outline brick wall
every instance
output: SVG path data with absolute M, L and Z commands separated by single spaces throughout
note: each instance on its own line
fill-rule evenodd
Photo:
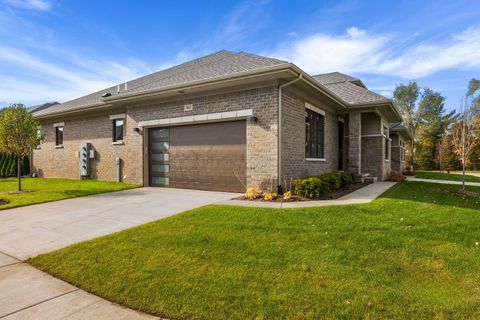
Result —
M 46 138 L 39 149 L 34 150 L 33 157 L 33 171 L 44 177 L 79 179 L 79 159 L 76 154 L 79 150 L 80 143 L 86 142 L 90 142 L 93 148 L 96 152 L 96 157 L 92 161 L 91 174 L 92 178 L 102 180 L 115 180 L 115 158 L 119 157 L 124 159 L 126 154 L 126 145 L 112 145 L 112 120 L 108 119 L 110 114 L 101 114 L 94 116 L 87 117 L 80 119 L 71 119 L 41 122 L 41 129 Z M 55 129 L 52 124 L 60 121 L 64 122 L 64 135 L 63 148 L 56 148 L 55 143 Z M 127 133 L 129 127 L 127 123 L 126 129 Z M 126 182 L 136 182 L 127 180 Z
M 277 133 L 278 95 L 276 86 L 265 87 L 165 102 L 153 102 L 126 106 L 126 121 L 124 137 L 125 145 L 112 145 L 112 121 L 108 116 L 119 112 L 112 112 L 105 114 L 78 119 L 63 120 L 59 119 L 49 122 L 41 122 L 46 138 L 40 149 L 34 151 L 34 170 L 42 176 L 79 179 L 79 160 L 75 154 L 81 142 L 90 142 L 97 153 L 96 159 L 92 161 L 92 178 L 103 180 L 115 180 L 115 158 L 120 157 L 123 161 L 123 171 L 124 181 L 130 183 L 143 184 L 145 156 L 144 139 L 145 135 L 139 134 L 133 130 L 137 126 L 139 121 L 154 120 L 165 118 L 250 109 L 254 109 L 254 116 L 259 120 L 247 122 L 247 185 L 259 187 L 266 190 L 271 184 L 275 189 L 278 184 L 277 179 Z M 55 131 L 52 123 L 65 121 L 64 142 L 64 149 L 55 149 Z M 193 111 L 183 111 L 186 104 L 193 104 Z
M 285 188 L 285 181 L 290 184 L 291 179 L 307 176 L 316 175 L 327 172 L 336 171 L 338 168 L 338 118 L 336 114 L 330 111 L 329 107 L 325 105 L 314 104 L 316 107 L 325 111 L 325 161 L 307 161 L 305 157 L 305 100 L 292 92 L 285 89 L 282 92 L 282 151 L 282 184 Z

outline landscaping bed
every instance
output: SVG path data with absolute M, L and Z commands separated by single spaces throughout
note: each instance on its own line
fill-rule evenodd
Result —
M 28 260 L 35 266 L 90 292 L 125 306 L 171 319 L 480 319 L 480 236 L 478 231 L 480 199 L 476 197 L 459 197 L 449 191 L 453 186 L 418 182 L 398 183 L 377 199 L 368 204 L 295 209 L 270 209 L 254 207 L 207 206 L 114 234 L 75 245 Z M 466 187 L 469 192 L 480 192 L 480 187 Z
M 335 199 L 352 192 L 366 185 L 367 184 L 358 184 L 354 183 L 354 178 L 353 174 L 341 171 L 337 172 L 331 172 L 316 176 L 307 177 L 295 180 L 292 185 L 289 186 L 288 191 L 280 195 L 272 191 L 261 192 L 255 188 L 248 188 L 243 196 L 234 200 L 263 201 L 290 202 L 316 200 Z
M 333 190 L 323 193 L 319 196 L 315 198 L 309 198 L 297 196 L 290 197 L 289 199 L 285 199 L 281 196 L 277 197 L 277 198 L 269 201 L 278 202 L 298 202 L 302 201 L 325 200 L 335 200 L 369 185 L 371 183 L 365 183 L 355 182 L 339 189 Z M 260 201 L 267 201 L 263 197 L 259 197 L 255 199 L 248 199 L 245 195 L 234 199 L 235 200 Z

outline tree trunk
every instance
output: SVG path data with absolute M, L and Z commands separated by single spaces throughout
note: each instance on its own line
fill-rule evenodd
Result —
M 17 156 L 17 170 L 18 186 L 18 190 L 19 192 L 22 191 L 21 182 L 21 157 L 19 156 Z

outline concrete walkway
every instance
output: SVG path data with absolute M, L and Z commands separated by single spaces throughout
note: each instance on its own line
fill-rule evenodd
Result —
M 447 184 L 458 185 L 462 185 L 462 183 L 463 182 L 459 181 L 441 180 L 427 179 L 412 177 L 408 176 L 410 177 L 407 177 L 407 181 L 418 182 L 424 182 L 442 184 Z M 476 186 L 480 187 L 480 183 L 478 182 L 465 182 L 465 185 L 470 186 Z
M 209 204 L 213 204 L 239 196 L 239 194 L 162 188 L 141 188 L 136 189 L 60 201 L 0 211 L 0 319 L 139 319 L 156 319 L 148 315 L 125 308 L 88 293 L 21 262 L 25 259 L 79 242 L 115 232 Z
M 362 204 L 371 202 L 396 184 L 395 182 L 387 182 L 379 182 L 371 184 L 344 196 L 338 199 L 332 200 L 304 201 L 292 202 L 273 202 L 257 201 L 235 200 L 228 200 L 217 203 L 224 205 L 231 205 L 253 207 L 278 208 L 279 209 L 312 207 L 337 205 Z

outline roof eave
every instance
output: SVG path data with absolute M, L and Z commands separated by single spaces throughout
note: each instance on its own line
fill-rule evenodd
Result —
M 369 103 L 355 104 L 350 104 L 349 103 L 348 108 L 356 108 L 375 107 L 379 107 L 388 106 L 392 112 L 396 119 L 392 119 L 391 123 L 392 122 L 401 122 L 404 120 L 403 119 L 399 112 L 395 107 L 392 101 L 388 99 L 384 100 L 386 101 L 378 101 Z

